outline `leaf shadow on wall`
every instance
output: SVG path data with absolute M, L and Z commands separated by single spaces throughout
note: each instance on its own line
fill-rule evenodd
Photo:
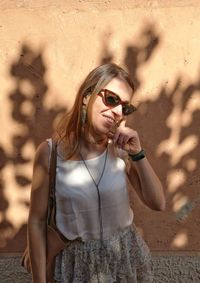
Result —
M 199 162 L 198 158 L 199 154 L 199 110 L 194 110 L 190 104 L 196 92 L 200 90 L 200 78 L 182 87 L 181 83 L 182 77 L 176 79 L 172 79 L 174 87 L 170 88 L 164 83 L 160 87 L 156 101 L 147 100 L 138 105 L 138 110 L 128 122 L 139 132 L 142 143 L 153 166 L 159 175 L 166 191 L 167 201 L 167 208 L 165 212 L 157 212 L 151 211 L 140 203 L 134 194 L 132 198 L 135 212 L 135 222 L 142 231 L 145 239 L 153 250 L 162 250 L 164 245 L 166 250 L 186 248 L 196 244 L 193 226 L 198 224 L 198 205 L 193 206 L 193 210 L 183 218 L 177 218 L 177 213 L 181 212 L 182 207 L 174 208 L 175 203 L 185 197 L 188 204 L 195 202 L 195 198 L 198 194 L 197 189 L 199 183 L 198 174 Z M 13 122 L 23 129 L 20 134 L 16 134 L 11 137 L 11 142 L 13 150 L 12 154 L 8 153 L 6 148 L 0 147 L 0 169 L 5 169 L 9 164 L 14 164 L 14 180 L 23 191 L 30 187 L 30 178 L 23 174 L 21 168 L 26 165 L 30 167 L 33 156 L 26 154 L 25 147 L 32 143 L 34 150 L 40 142 L 50 136 L 53 130 L 52 125 L 57 115 L 66 110 L 60 107 L 47 108 L 45 104 L 48 88 L 45 80 L 46 66 L 43 57 L 43 52 L 37 53 L 29 45 L 23 45 L 21 49 L 19 59 L 14 62 L 9 70 L 15 84 L 15 90 L 8 95 L 11 102 L 11 115 Z M 124 59 L 121 61 L 130 73 L 134 81 L 136 91 L 142 90 L 143 83 L 138 71 L 140 67 L 148 65 L 161 41 L 161 37 L 153 25 L 148 25 L 140 32 L 140 41 L 126 46 Z M 14 252 L 22 251 L 25 243 L 25 223 L 20 227 L 17 233 L 13 223 L 6 217 L 10 206 L 9 200 L 5 195 L 6 180 L 1 172 L 0 185 L 0 195 L 1 199 L 0 210 L 2 214 L 2 220 L 0 226 L 0 242 L 3 243 L 1 250 Z M 115 57 L 104 40 L 100 63 L 114 61 Z M 178 233 L 183 233 L 188 241 L 181 246 L 172 245 Z M 167 146 L 171 142 L 175 144 L 173 151 L 168 150 Z M 183 178 L 175 183 L 172 182 L 180 174 Z M 27 208 L 29 203 L 21 200 L 20 202 Z M 171 123 L 166 122 L 174 118 L 179 119 Z M 182 119 L 186 119 L 184 124 L 177 121 Z M 174 112 L 180 113 L 174 117 Z M 175 111 L 178 106 L 179 112 Z M 27 94 L 26 89 L 30 89 Z
M 192 250 L 196 250 L 200 249 L 198 234 L 199 218 L 198 220 L 200 198 L 198 194 L 199 185 L 200 151 L 199 143 L 200 131 L 198 124 L 200 119 L 200 111 L 198 105 L 195 104 L 196 95 L 200 93 L 200 77 L 189 83 L 185 82 L 183 76 L 176 78 L 172 78 L 171 88 L 168 84 L 170 82 L 163 82 L 158 88 L 158 93 L 157 97 L 154 101 L 147 99 L 138 105 L 138 110 L 128 120 L 129 125 L 138 131 L 142 144 L 153 167 L 160 178 L 166 194 L 167 206 L 165 212 L 158 212 L 152 211 L 145 207 L 139 200 L 135 193 L 130 188 L 130 195 L 132 204 L 135 214 L 135 222 L 147 242 L 152 250 Z M 140 41 L 126 46 L 125 55 L 122 63 L 130 73 L 135 85 L 135 91 L 141 92 L 143 81 L 140 77 L 138 71 L 141 66 L 148 66 L 149 61 L 153 56 L 162 39 L 154 25 L 148 25 L 141 30 L 140 37 Z M 115 54 L 110 51 L 109 46 L 110 33 L 107 43 L 104 37 L 101 63 L 112 62 L 115 58 Z
M 142 133 L 142 142 L 147 150 L 151 163 L 156 170 L 159 176 L 163 176 L 161 180 L 166 191 L 167 207 L 166 211 L 159 214 L 157 219 L 156 213 L 152 213 L 152 217 L 144 219 L 139 213 L 137 216 L 138 223 L 142 223 L 144 233 L 151 243 L 152 249 L 157 250 L 163 249 L 163 245 L 168 250 L 188 250 L 194 250 L 200 248 L 197 234 L 199 222 L 198 220 L 199 210 L 198 202 L 199 168 L 200 163 L 199 158 L 199 130 L 198 123 L 200 116 L 200 111 L 191 106 L 194 94 L 200 91 L 200 79 L 188 85 L 183 89 L 180 86 L 180 79 L 178 78 L 174 84 L 174 88 L 170 90 L 164 86 L 159 93 L 158 99 L 154 102 L 148 101 L 143 102 L 137 115 L 134 120 L 134 124 L 138 130 Z M 150 223 L 147 219 L 151 219 Z
M 52 135 L 53 131 L 53 123 L 58 114 L 61 113 L 67 109 L 59 106 L 49 107 L 46 106 L 46 102 L 48 86 L 45 80 L 45 77 L 47 70 L 43 57 L 43 51 L 37 52 L 32 49 L 29 45 L 25 44 L 21 46 L 19 58 L 10 66 L 10 74 L 13 80 L 15 86 L 13 91 L 8 95 L 11 105 L 11 116 L 14 126 L 18 131 L 10 137 L 12 148 L 12 153 L 8 153 L 6 149 L 1 146 L 0 151 L 0 165 L 1 169 L 0 182 L 0 196 L 1 198 L 0 211 L 2 215 L 0 226 L 0 233 L 1 251 L 19 251 L 23 249 L 26 235 L 25 230 L 26 225 L 23 225 L 16 234 L 16 229 L 11 221 L 8 219 L 7 214 L 10 208 L 10 201 L 8 197 L 11 192 L 12 188 L 7 192 L 5 197 L 6 180 L 2 172 L 8 166 L 12 167 L 13 177 L 12 184 L 16 183 L 16 187 L 20 188 L 21 192 L 17 193 L 23 195 L 24 191 L 30 188 L 31 179 L 26 173 L 26 166 L 31 166 L 33 159 L 33 153 L 39 144 L 44 140 Z M 18 204 L 22 206 L 28 207 L 29 203 L 22 198 L 18 198 Z M 29 152 L 30 146 L 33 150 Z

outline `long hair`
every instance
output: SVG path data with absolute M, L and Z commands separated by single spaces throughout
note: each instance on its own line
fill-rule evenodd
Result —
M 112 79 L 117 77 L 123 80 L 128 83 L 134 91 L 134 85 L 128 73 L 116 64 L 112 63 L 106 63 L 108 64 L 101 65 L 90 72 L 79 88 L 74 104 L 72 108 L 69 112 L 65 114 L 58 125 L 57 130 L 58 139 L 63 141 L 67 148 L 66 159 L 74 155 L 78 148 L 80 140 L 82 127 L 82 121 L 81 117 L 82 113 L 83 98 L 87 96 L 87 95 L 91 95 L 99 93 L 101 89 L 103 89 Z

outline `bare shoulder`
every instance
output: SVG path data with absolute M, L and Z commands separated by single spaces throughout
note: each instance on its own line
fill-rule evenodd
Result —
M 31 190 L 30 206 L 29 219 L 29 223 L 33 220 L 45 221 L 48 204 L 49 186 L 48 188 L 49 180 L 48 169 L 49 151 L 49 147 L 47 141 L 44 141 L 37 147 L 34 160 L 33 171 Z M 42 205 L 38 205 L 41 204 L 42 202 Z
M 46 168 L 46 169 L 48 168 L 50 149 L 49 151 L 49 146 L 47 142 L 48 141 L 43 141 L 43 142 L 39 144 L 36 150 L 34 161 L 34 164 L 40 164 Z

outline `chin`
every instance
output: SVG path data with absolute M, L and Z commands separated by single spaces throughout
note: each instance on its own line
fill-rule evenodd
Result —
M 101 135 L 99 136 L 106 135 L 109 131 L 110 130 L 106 127 L 102 127 L 104 126 L 96 128 L 95 129 L 96 134 Z

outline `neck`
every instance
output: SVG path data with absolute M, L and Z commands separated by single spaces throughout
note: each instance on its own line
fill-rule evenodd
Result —
M 106 144 L 107 146 L 108 140 L 108 139 L 107 135 L 103 134 L 104 135 L 95 133 L 88 129 L 88 127 L 84 127 L 84 129 L 82 131 L 82 140 L 85 146 L 89 148 L 93 147 L 98 148 L 96 147 L 100 148 L 105 147 Z

